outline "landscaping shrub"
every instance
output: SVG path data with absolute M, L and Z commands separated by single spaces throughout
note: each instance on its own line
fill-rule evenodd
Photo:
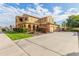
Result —
M 75 32 L 79 32 L 79 30 L 71 30 L 69 31 Z
M 5 32 L 7 30 L 3 28 L 2 31 Z
M 68 31 L 76 32 L 79 32 L 79 29 L 77 28 L 73 28 Z
M 18 32 L 27 32 L 27 29 L 17 28 L 13 28 L 13 31 Z

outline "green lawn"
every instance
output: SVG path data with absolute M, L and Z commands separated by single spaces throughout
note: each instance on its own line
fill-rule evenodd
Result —
M 6 35 L 13 40 L 19 40 L 20 39 L 32 37 L 32 34 L 21 33 L 11 32 L 7 32 Z

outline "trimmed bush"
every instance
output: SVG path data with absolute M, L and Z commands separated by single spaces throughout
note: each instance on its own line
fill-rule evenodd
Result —
M 13 28 L 13 31 L 18 32 L 27 32 L 27 29 L 17 28 Z
M 79 28 L 73 28 L 68 31 L 76 32 L 79 32 Z
M 5 32 L 7 30 L 3 28 L 2 31 Z
M 75 32 L 79 32 L 79 30 L 71 30 L 69 31 Z

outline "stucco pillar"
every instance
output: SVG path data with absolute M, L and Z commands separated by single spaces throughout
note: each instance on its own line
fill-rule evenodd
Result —
M 37 25 L 35 25 L 35 29 L 34 31 L 35 33 L 37 29 Z
M 28 24 L 26 24 L 26 29 L 28 29 Z
M 37 29 L 37 25 L 35 25 L 35 31 Z
M 51 24 L 49 28 L 51 29 L 48 31 L 53 32 L 54 32 L 54 26 L 52 25 Z

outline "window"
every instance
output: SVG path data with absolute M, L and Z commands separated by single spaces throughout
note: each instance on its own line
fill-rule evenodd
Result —
M 18 19 L 22 22 L 22 18 Z
M 25 22 L 27 19 L 28 18 L 25 18 Z

